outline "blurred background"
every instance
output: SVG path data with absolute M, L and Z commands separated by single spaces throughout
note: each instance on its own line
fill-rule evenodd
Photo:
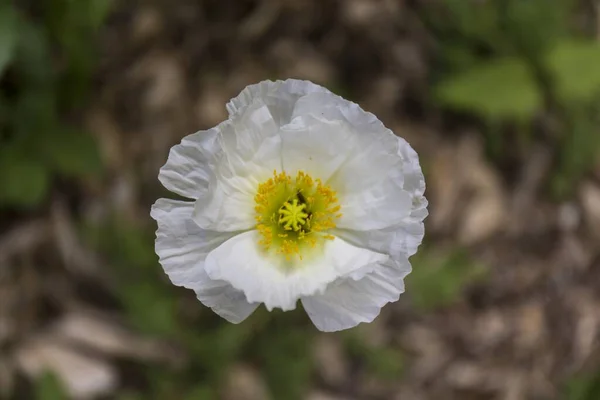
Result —
M 0 398 L 12 400 L 107 399 L 340 400 L 344 399 L 443 400 L 600 399 L 600 6 L 597 0 L 0 0 Z M 319 334 L 300 308 L 290 313 L 258 311 L 241 325 L 230 325 L 197 302 L 193 292 L 169 284 L 153 251 L 155 225 L 148 213 L 156 198 L 172 196 L 158 184 L 157 175 L 171 147 L 187 134 L 213 126 L 226 118 L 225 103 L 252 82 L 290 77 L 312 80 L 361 105 L 416 147 L 425 171 L 430 208 L 424 244 L 412 260 L 414 271 L 406 280 L 407 292 L 372 324 L 335 334 Z

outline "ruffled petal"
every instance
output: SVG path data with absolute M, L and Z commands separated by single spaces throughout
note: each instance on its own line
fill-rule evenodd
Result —
M 422 220 L 414 220 L 411 218 L 406 218 L 401 223 L 382 229 L 361 231 L 353 230 L 336 229 L 331 233 L 341 238 L 356 246 L 363 247 L 378 252 L 388 254 L 394 258 L 414 255 L 422 242 L 424 235 L 424 225 Z
M 362 322 L 372 322 L 379 314 L 383 306 L 388 303 L 397 301 L 404 290 L 404 277 L 412 270 L 407 258 L 400 261 L 389 261 L 378 266 L 370 273 L 359 280 L 348 278 L 340 279 L 329 286 L 324 293 L 302 298 L 303 307 L 316 327 L 321 331 L 330 332 L 352 328 Z
M 223 124 L 206 131 L 201 131 L 185 137 L 182 139 L 181 143 L 173 147 L 170 151 L 167 162 L 160 170 L 158 178 L 165 188 L 184 197 L 192 199 L 196 199 L 202 196 L 207 192 L 211 176 L 211 169 L 214 168 L 214 155 L 218 152 L 219 146 L 217 137 L 223 125 Z
M 379 183 L 363 190 L 364 191 L 344 195 L 340 195 L 340 203 L 342 212 L 342 216 L 336 225 L 342 229 L 359 230 L 357 231 L 383 229 L 397 224 L 410 215 L 412 202 L 410 194 L 397 185 L 393 179 L 386 179 Z
M 357 152 L 358 144 L 356 139 L 357 135 L 352 132 L 349 126 L 341 121 L 329 121 L 319 120 L 311 116 L 295 118 L 292 122 L 281 129 L 282 146 L 281 151 L 283 168 L 289 175 L 293 176 L 299 171 L 303 171 L 314 177 L 326 182 Z
M 194 219 L 199 226 L 205 229 L 221 231 L 235 231 L 252 229 L 256 224 L 255 219 L 254 200 L 259 184 L 272 176 L 274 170 L 281 170 L 281 138 L 268 108 L 259 100 L 244 109 L 235 122 L 228 123 L 221 131 L 218 137 L 221 149 L 209 189 L 195 204 Z
M 250 177 L 233 176 L 229 178 L 223 176 L 219 176 L 212 182 L 208 194 L 196 201 L 193 214 L 193 221 L 202 229 L 226 232 L 244 231 L 251 229 L 256 225 L 254 208 L 255 206 L 254 198 L 259 182 L 256 178 Z
M 231 118 L 235 118 L 240 113 L 244 112 L 244 109 L 258 99 L 266 104 L 278 125 L 282 126 L 290 122 L 294 107 L 299 98 L 307 94 L 317 92 L 330 93 L 327 89 L 308 81 L 289 79 L 284 81 L 263 81 L 257 84 L 248 86 L 236 97 L 231 100 L 226 106 Z
M 402 160 L 402 171 L 404 178 L 403 188 L 411 194 L 416 202 L 415 209 L 425 209 L 427 206 L 427 201 L 423 196 L 426 188 L 424 176 L 419 162 L 419 158 L 416 152 L 404 138 L 396 137 L 398 141 L 398 154 Z
M 254 312 L 261 303 L 249 303 L 246 298 L 243 292 L 235 289 L 227 282 L 220 280 L 211 280 L 203 268 L 201 272 L 201 277 L 195 290 L 198 300 L 206 306 L 211 308 L 217 314 L 231 323 L 237 324 L 243 321 Z
M 160 199 L 152 206 L 151 215 L 158 223 L 157 236 L 155 246 L 161 265 L 173 284 L 194 290 L 199 300 L 215 312 L 231 322 L 238 323 L 251 314 L 258 304 L 251 304 L 247 302 L 244 295 L 223 281 L 215 281 L 209 278 L 204 269 L 205 260 L 208 253 L 236 234 L 201 230 L 192 220 L 193 203 L 166 199 Z
M 404 139 L 397 137 L 399 143 L 398 154 L 402 161 L 403 189 L 410 196 L 410 214 L 406 216 L 400 221 L 384 228 L 380 229 L 373 228 L 369 229 L 337 229 L 334 234 L 355 245 L 388 254 L 395 258 L 406 256 L 411 256 L 415 254 L 424 237 L 424 220 L 428 214 L 427 208 L 428 202 L 424 196 L 425 188 L 425 182 L 417 154 Z M 337 225 L 343 228 L 343 223 Z
M 318 119 L 318 123 L 335 123 L 344 125 L 346 130 L 351 133 L 351 140 L 339 149 L 347 154 L 346 162 L 329 181 L 342 194 L 362 191 L 366 187 L 372 186 L 400 167 L 400 161 L 397 155 L 398 143 L 393 133 L 382 124 L 373 114 L 366 112 L 359 106 L 332 93 L 316 92 L 300 98 L 296 104 L 292 118 L 304 118 L 311 116 Z M 329 136 L 322 136 L 320 142 L 329 141 Z M 402 174 L 396 174 L 396 178 L 401 178 Z
M 322 165 L 324 159 L 331 164 L 336 161 L 336 157 L 342 160 L 332 174 L 324 177 L 329 185 L 338 193 L 343 216 L 337 225 L 347 229 L 363 230 L 382 229 L 398 223 L 410 213 L 411 205 L 411 195 L 404 188 L 403 162 L 399 154 L 400 141 L 373 114 L 365 112 L 357 105 L 331 93 L 311 93 L 298 100 L 294 109 L 292 125 L 297 121 L 310 121 L 309 129 L 318 133 L 303 142 L 299 136 L 297 149 L 299 164 L 309 164 L 306 159 L 319 151 L 310 148 L 323 149 L 332 148 L 324 157 L 317 157 L 317 163 Z M 337 127 L 332 134 L 320 127 L 331 126 Z M 284 166 L 287 162 L 289 155 L 285 153 L 285 138 L 284 140 Z
M 255 231 L 250 231 L 231 238 L 209 254 L 206 260 L 206 270 L 211 279 L 227 281 L 235 288 L 243 292 L 249 302 L 263 302 L 269 311 L 278 307 L 285 311 L 294 309 L 299 298 L 303 296 L 309 296 L 324 290 L 327 285 L 339 278 L 356 274 L 362 269 L 370 270 L 375 264 L 387 260 L 388 256 L 353 246 L 340 239 L 331 240 L 326 243 L 322 254 L 309 260 L 300 261 L 290 268 L 281 257 L 270 257 L 265 255 L 258 246 L 260 235 Z

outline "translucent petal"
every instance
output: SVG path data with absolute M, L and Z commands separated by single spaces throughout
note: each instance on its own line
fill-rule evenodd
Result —
M 238 117 L 238 121 L 227 124 L 221 131 L 218 137 L 221 151 L 219 155 L 213 178 L 205 195 L 196 201 L 194 219 L 199 226 L 205 229 L 221 231 L 231 231 L 248 230 L 255 226 L 254 198 L 259 184 L 272 176 L 274 170 L 281 170 L 281 138 L 269 110 L 260 100 L 245 109 Z
M 236 234 L 201 230 L 192 220 L 193 203 L 164 199 L 159 199 L 152 207 L 151 215 L 158 223 L 157 237 L 155 244 L 160 263 L 173 284 L 191 289 L 195 291 L 199 300 L 215 312 L 231 322 L 238 323 L 251 314 L 258 304 L 251 304 L 247 302 L 244 295 L 226 282 L 213 280 L 209 278 L 204 269 L 205 260 L 208 253 Z
M 203 229 L 227 232 L 243 231 L 251 229 L 256 225 L 254 208 L 255 206 L 254 198 L 259 182 L 256 178 L 252 177 L 232 176 L 230 179 L 223 176 L 218 176 L 211 184 L 208 194 L 196 201 L 193 215 L 193 219 L 197 225 Z
M 299 171 L 304 171 L 314 178 L 318 178 L 326 183 L 357 151 L 356 135 L 350 130 L 348 125 L 340 121 L 322 121 L 310 116 L 296 118 L 281 129 L 282 146 L 281 150 L 283 167 L 286 172 L 293 176 Z
M 260 237 L 257 231 L 251 231 L 236 236 L 227 241 L 209 254 L 206 260 L 206 271 L 212 279 L 228 281 L 234 288 L 244 292 L 249 302 L 263 302 L 268 309 L 279 308 L 286 310 L 294 309 L 297 301 L 301 296 L 309 296 L 324 290 L 327 285 L 340 277 L 349 276 L 365 268 L 370 269 L 377 263 L 386 260 L 388 256 L 353 246 L 340 239 L 327 242 L 322 254 L 309 260 L 300 261 L 292 268 L 286 268 L 280 256 L 274 257 L 266 256 L 257 245 Z
M 329 93 L 327 89 L 308 81 L 289 79 L 284 81 L 265 81 L 252 85 L 248 86 L 236 97 L 231 100 L 227 105 L 227 109 L 231 118 L 244 111 L 244 109 L 258 99 L 266 104 L 278 125 L 282 126 L 290 122 L 294 107 L 299 98 L 307 94 L 316 92 Z
M 198 282 L 195 292 L 199 301 L 211 309 L 217 314 L 228 321 L 236 324 L 241 322 L 253 313 L 261 303 L 249 303 L 246 298 L 243 292 L 235 289 L 227 282 L 220 280 L 211 280 L 203 268 L 201 272 L 202 278 Z
M 405 256 L 411 256 L 415 254 L 422 241 L 424 234 L 424 224 L 420 221 L 414 221 L 410 219 L 405 219 L 400 223 L 383 229 L 379 229 L 362 231 L 353 230 L 335 229 L 332 233 L 354 245 L 370 249 L 374 251 L 390 254 L 394 258 Z
M 391 131 L 384 126 L 373 114 L 364 111 L 356 104 L 331 93 L 314 92 L 299 99 L 294 110 L 293 119 L 311 116 L 318 119 L 317 123 L 332 122 L 344 125 L 346 130 L 351 132 L 351 141 L 338 149 L 345 151 L 348 157 L 342 168 L 338 170 L 336 175 L 330 178 L 330 183 L 335 186 L 340 193 L 360 192 L 366 187 L 378 182 L 393 171 L 400 171 L 400 165 L 401 161 L 398 157 L 398 141 Z M 396 179 L 402 178 L 402 173 L 396 173 Z M 322 136 L 321 142 L 328 140 L 328 136 Z
M 425 182 L 417 154 L 404 139 L 398 137 L 398 154 L 402 160 L 403 190 L 410 195 L 410 213 L 395 223 L 381 229 L 374 228 L 366 229 L 337 229 L 334 234 L 355 245 L 389 254 L 393 257 L 410 256 L 415 254 L 424 237 L 424 226 L 423 221 L 428 215 L 427 207 L 428 203 L 424 196 Z M 345 227 L 343 223 L 337 227 Z
M 370 273 L 358 280 L 347 278 L 340 279 L 330 285 L 324 293 L 302 298 L 302 303 L 304 308 L 312 321 L 319 330 L 329 332 L 352 328 L 362 322 L 372 322 L 380 313 L 382 307 L 389 302 L 395 302 L 404 291 L 404 277 L 412 270 L 407 258 L 400 261 L 389 261 L 379 265 Z
M 346 229 L 365 230 L 382 229 L 398 223 L 410 214 L 413 196 L 405 189 L 403 161 L 400 151 L 406 146 L 412 151 L 406 142 L 402 142 L 372 114 L 364 111 L 357 105 L 331 93 L 320 93 L 316 92 L 303 97 L 296 103 L 293 115 L 293 124 L 297 121 L 311 121 L 309 128 L 318 133 L 304 143 L 304 148 L 297 146 L 300 160 L 316 152 L 308 148 L 332 148 L 328 159 L 330 163 L 336 160 L 333 156 L 344 159 L 334 173 L 327 177 L 327 182 L 339 195 L 343 216 L 337 225 Z M 339 125 L 338 131 L 343 130 L 347 135 L 331 134 L 318 126 Z M 283 153 L 284 165 L 288 163 L 288 154 Z M 317 116 L 315 120 L 309 116 Z
M 170 151 L 166 164 L 160 169 L 159 176 L 159 180 L 167 189 L 184 197 L 192 199 L 196 199 L 202 196 L 207 192 L 211 176 L 211 169 L 214 168 L 214 156 L 217 152 L 219 147 L 217 137 L 223 125 L 222 124 L 212 129 L 198 132 L 183 138 L 180 144 L 173 147 Z
M 411 198 L 410 194 L 397 185 L 393 179 L 388 178 L 360 192 L 355 192 L 348 194 L 340 195 L 340 201 L 342 216 L 336 224 L 341 229 L 348 229 L 361 231 L 366 230 L 383 229 L 399 223 L 409 215 L 411 211 Z

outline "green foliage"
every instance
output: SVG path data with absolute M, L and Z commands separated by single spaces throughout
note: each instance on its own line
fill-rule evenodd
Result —
M 556 81 L 557 89 L 559 96 L 566 103 L 572 102 L 579 104 L 591 101 L 600 93 L 600 44 L 590 40 L 585 41 L 581 40 L 565 39 L 557 44 L 547 56 L 546 63 Z
M 122 224 L 123 218 L 115 216 L 104 225 L 87 227 L 86 233 L 89 240 L 103 253 L 110 255 L 110 261 L 115 267 L 114 273 L 118 277 L 121 288 L 118 293 L 131 322 L 136 328 L 144 332 L 172 337 L 177 335 L 180 327 L 177 317 L 177 300 L 172 291 L 170 286 L 166 285 L 163 278 L 164 274 L 158 265 L 153 245 L 153 234 L 133 224 Z
M 0 148 L 5 149 L 0 155 L 5 160 L 0 162 L 1 204 L 20 207 L 34 207 L 44 200 L 53 177 L 87 178 L 98 175 L 103 168 L 95 141 L 91 136 L 74 128 L 63 121 L 61 115 L 80 106 L 87 91 L 95 58 L 93 42 L 97 31 L 109 10 L 110 0 L 83 1 L 61 0 L 42 0 L 34 5 L 34 12 L 19 9 L 11 2 L 1 2 L 0 12 Z
M 487 271 L 483 266 L 473 263 L 463 251 L 456 250 L 446 254 L 434 254 L 422 251 L 412 258 L 413 271 L 406 279 L 408 291 L 416 307 L 421 310 L 428 311 L 448 305 L 457 300 L 466 286 L 485 278 Z
M 394 381 L 400 379 L 404 371 L 404 357 L 402 352 L 398 349 L 389 347 L 387 348 L 374 348 L 365 354 L 366 366 L 373 376 L 383 380 Z
M 117 395 L 117 400 L 143 400 L 146 398 L 141 394 L 136 392 L 126 391 L 118 394 Z
M 212 400 L 218 398 L 214 389 L 209 386 L 203 385 L 198 385 L 190 390 L 183 398 L 185 400 Z
M 66 393 L 61 383 L 55 375 L 50 373 L 45 373 L 37 380 L 35 388 L 35 400 L 66 400 L 70 397 Z
M 405 366 L 404 354 L 397 348 L 390 346 L 379 347 L 370 345 L 363 337 L 363 333 L 359 330 L 352 330 L 345 333 L 343 337 L 345 346 L 349 354 L 361 360 L 368 374 L 379 379 L 387 381 L 395 381 L 399 380 L 404 372 Z
M 43 198 L 49 187 L 49 178 L 48 170 L 37 160 L 33 159 L 29 159 L 27 154 L 16 149 L 10 148 L 0 149 L 0 189 L 0 206 L 8 204 L 19 204 L 26 207 L 38 204 Z
M 497 59 L 471 68 L 462 73 L 448 79 L 437 88 L 437 94 L 440 101 L 448 106 L 480 114 L 491 119 L 508 118 L 512 117 L 518 119 L 530 117 L 542 107 L 542 98 L 534 80 L 525 63 L 518 59 Z
M 561 150 L 558 159 L 559 162 L 555 171 L 552 183 L 553 195 L 557 198 L 564 198 L 572 193 L 572 189 L 574 185 L 585 173 L 589 171 L 590 167 L 596 164 L 600 158 L 600 103 L 590 105 L 584 105 L 577 107 L 568 110 L 568 126 L 571 128 L 569 134 L 563 137 L 560 146 Z
M 53 140 L 44 144 L 39 147 L 39 151 L 44 157 L 51 169 L 66 176 L 81 177 L 87 177 L 99 175 L 102 169 L 102 164 L 99 152 L 94 139 L 85 133 L 72 129 L 64 129 L 57 132 L 53 133 Z
M 261 360 L 266 377 L 274 399 L 304 399 L 310 385 L 312 370 L 312 363 L 310 347 L 312 335 L 305 331 L 297 329 L 287 331 L 283 330 L 271 331 L 269 335 L 264 335 L 261 339 L 260 347 L 261 351 Z
M 18 18 L 15 8 L 9 3 L 2 3 L 0 6 L 0 76 L 1 78 L 4 71 L 12 60 L 15 50 L 18 38 Z
M 563 398 L 565 400 L 596 400 L 600 398 L 600 370 L 594 374 L 583 375 L 571 379 L 566 386 Z
M 544 53 L 556 43 L 562 37 L 568 34 L 568 17 L 573 7 L 571 0 L 505 0 L 501 1 L 495 0 L 488 3 L 494 4 L 500 15 L 501 24 L 504 34 L 512 43 L 512 47 L 523 57 L 533 59 Z
M 597 106 L 600 96 L 600 45 L 591 38 L 586 39 L 570 27 L 576 2 L 572 0 L 491 0 L 483 2 L 468 0 L 442 0 L 446 13 L 439 12 L 439 7 L 433 6 L 426 19 L 439 41 L 439 69 L 434 70 L 434 98 L 441 106 L 473 114 L 486 122 L 486 146 L 496 160 L 515 158 L 514 141 L 519 142 L 517 152 L 525 156 L 535 134 L 553 145 L 558 162 L 552 182 L 553 194 L 563 197 L 569 195 L 578 181 L 600 156 L 598 111 Z M 553 127 L 559 127 L 559 131 L 537 131 L 537 117 L 551 115 Z

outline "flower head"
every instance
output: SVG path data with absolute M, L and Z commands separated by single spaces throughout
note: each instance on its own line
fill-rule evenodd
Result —
M 412 270 L 408 258 L 415 253 L 424 236 L 423 220 L 427 215 L 424 180 L 416 153 L 404 139 L 396 136 L 373 115 L 321 87 L 307 81 L 288 80 L 275 82 L 267 81 L 249 86 L 227 104 L 229 119 L 214 128 L 189 135 L 171 149 L 167 162 L 160 170 L 159 179 L 166 188 L 193 201 L 160 199 L 153 205 L 151 215 L 158 223 L 156 250 L 163 268 L 174 284 L 194 290 L 199 300 L 228 321 L 239 324 L 263 302 L 268 309 L 294 310 L 299 299 L 316 327 L 324 331 L 343 330 L 374 319 L 386 303 L 396 301 L 404 290 L 403 278 Z

